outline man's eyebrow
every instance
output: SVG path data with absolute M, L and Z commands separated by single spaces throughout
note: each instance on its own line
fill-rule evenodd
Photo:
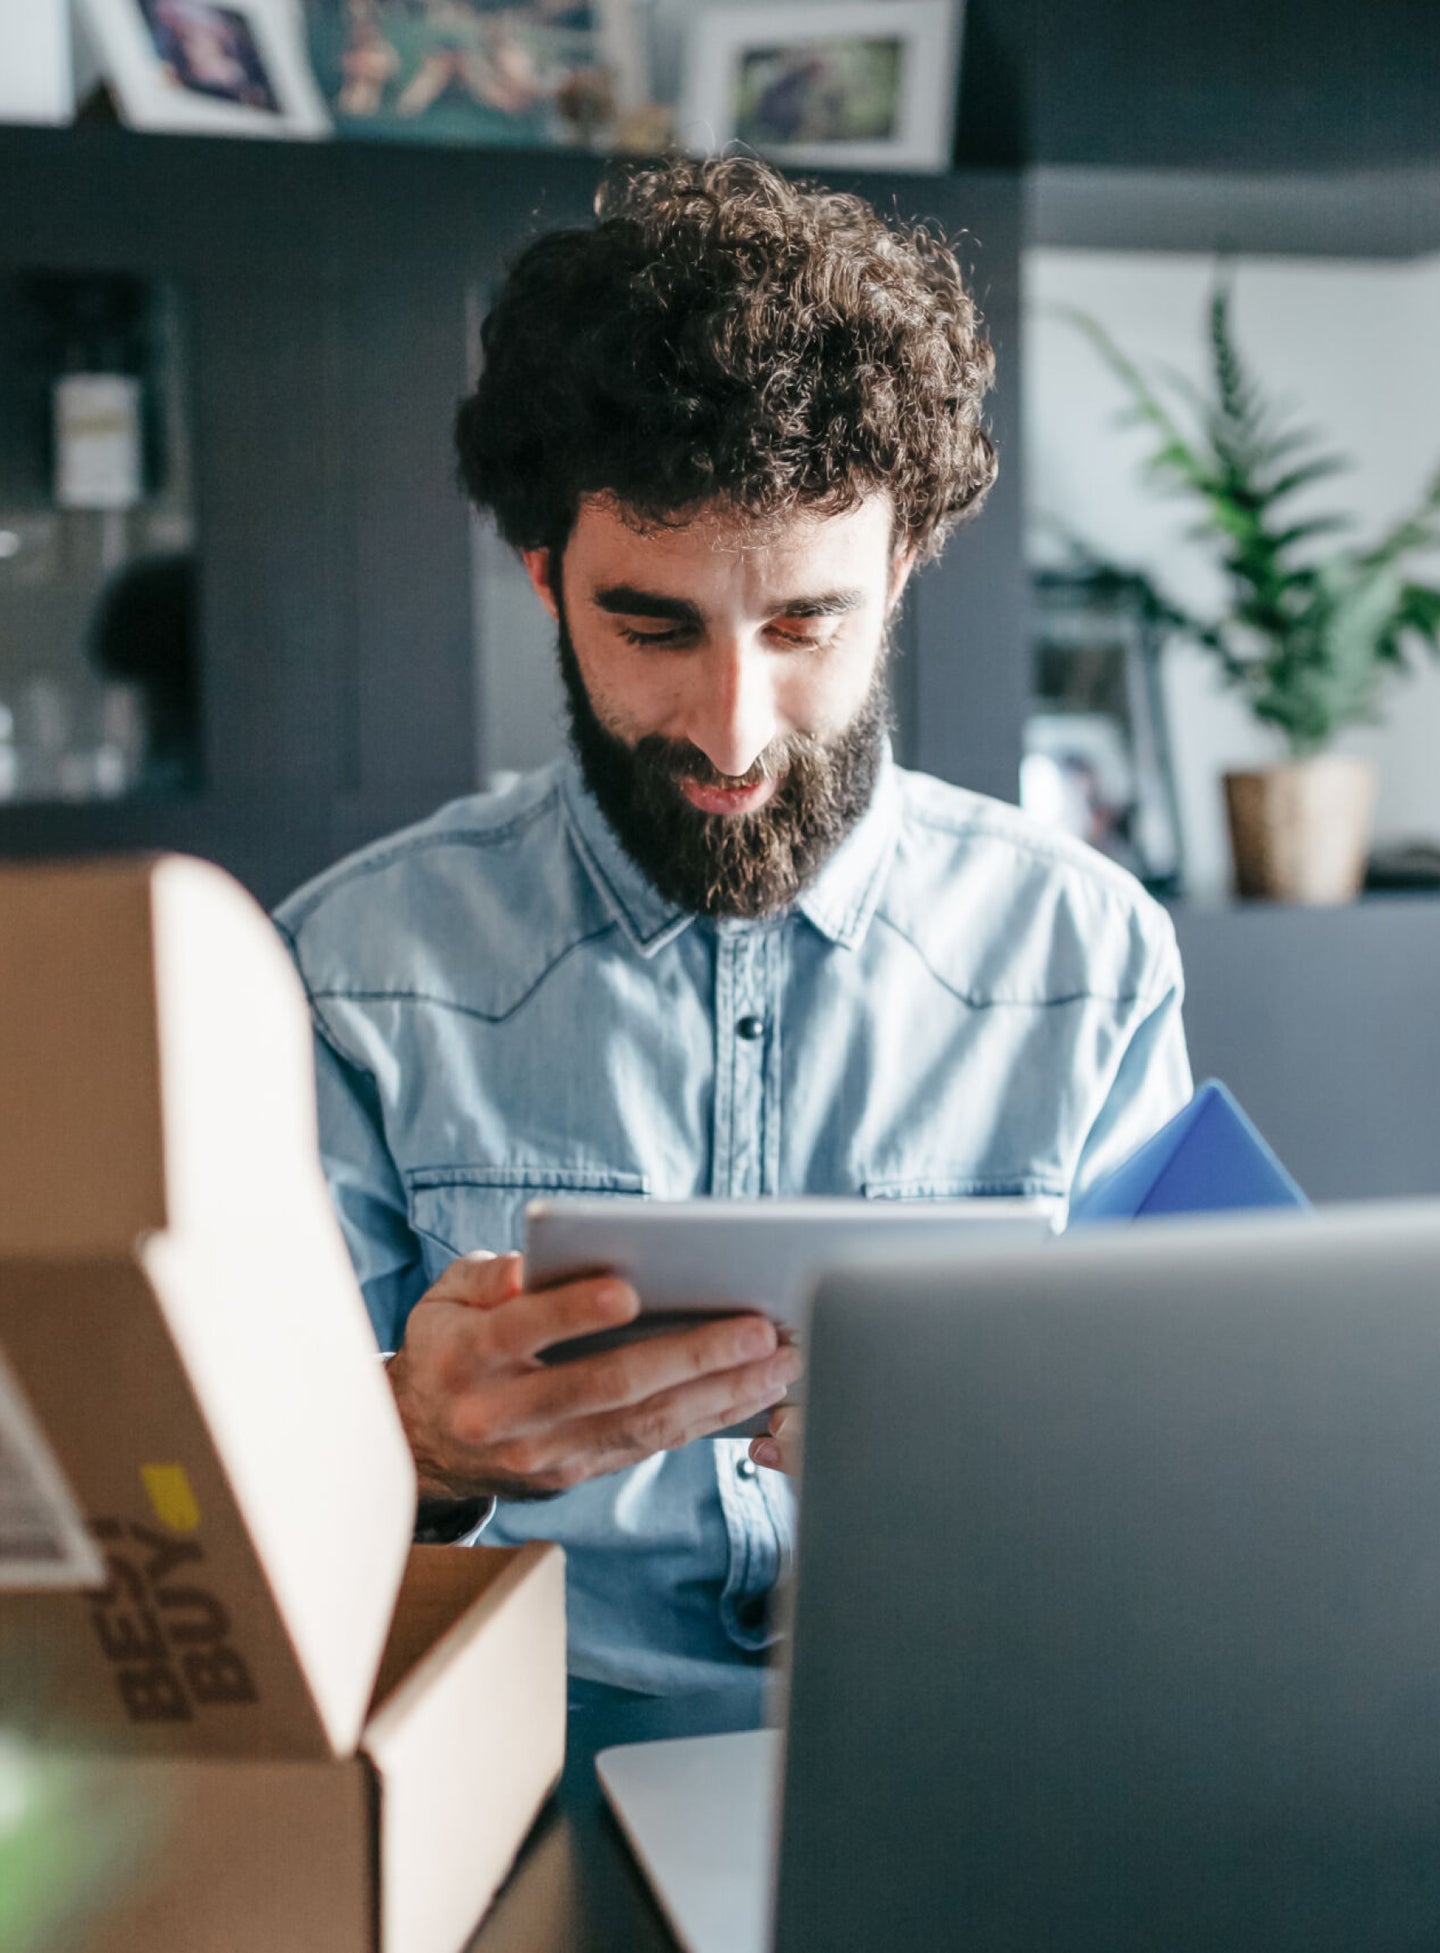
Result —
M 799 598 L 775 606 L 774 614 L 798 618 L 843 616 L 862 608 L 866 600 L 864 591 L 842 589 Z
M 606 586 L 595 593 L 594 602 L 601 609 L 612 614 L 676 622 L 699 628 L 704 620 L 700 607 L 686 599 L 674 597 L 628 585 Z M 866 601 L 865 592 L 853 589 L 838 589 L 776 602 L 768 607 L 769 613 L 798 619 L 843 616 L 862 608 Z
M 606 586 L 596 592 L 593 600 L 597 607 L 612 614 L 668 621 L 698 627 L 703 623 L 703 614 L 698 606 L 685 599 L 674 597 L 628 585 Z

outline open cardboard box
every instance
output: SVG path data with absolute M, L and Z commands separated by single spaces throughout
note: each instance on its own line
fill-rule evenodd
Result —
M 83 1888 L 66 1894 L 71 1911 L 58 1946 L 88 1953 L 231 1953 L 237 1948 L 349 1953 L 377 1947 L 398 1953 L 453 1952 L 468 1940 L 551 1785 L 563 1750 L 563 1584 L 560 1554 L 552 1547 L 530 1546 L 510 1553 L 433 1546 L 412 1548 L 369 1718 L 354 1756 L 324 1760 L 83 1757 L 71 1774 L 66 1796 L 101 1850 Z
M 7 1082 L 0 1180 L 0 1728 L 23 1731 L 70 1772 L 74 1821 L 97 1841 L 62 1895 L 69 1919 L 55 1945 L 92 1953 L 193 1953 L 254 1947 L 454 1953 L 472 1930 L 560 1769 L 564 1742 L 564 1583 L 558 1550 L 411 1549 L 415 1475 L 316 1159 L 309 1020 L 296 974 L 264 915 L 219 870 L 174 859 L 0 872 L 0 1074 Z

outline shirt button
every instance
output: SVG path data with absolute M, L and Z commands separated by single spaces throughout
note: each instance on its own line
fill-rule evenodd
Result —
M 743 1039 L 752 1041 L 762 1037 L 764 1029 L 764 1020 L 759 1016 L 751 1014 L 741 1017 L 736 1026 L 737 1034 Z
M 752 1459 L 747 1456 L 742 1456 L 737 1460 L 735 1468 L 737 1477 L 746 1481 L 755 1479 L 758 1474 L 758 1468 Z

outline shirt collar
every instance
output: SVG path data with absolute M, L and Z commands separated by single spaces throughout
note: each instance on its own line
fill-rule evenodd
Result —
M 663 898 L 622 847 L 585 784 L 580 765 L 573 752 L 568 752 L 562 764 L 561 777 L 564 803 L 576 847 L 603 899 L 623 926 L 635 947 L 645 956 L 654 955 L 696 919 L 691 913 Z
M 828 939 L 846 948 L 856 948 L 863 939 L 877 905 L 894 855 L 900 830 L 901 798 L 899 778 L 887 738 L 883 749 L 871 800 L 864 814 L 796 900 L 796 908 Z
M 832 942 L 851 949 L 861 941 L 872 917 L 893 855 L 899 828 L 900 797 L 897 772 L 886 741 L 871 801 L 862 817 L 795 902 L 795 909 Z M 570 752 L 561 764 L 564 803 L 578 851 L 604 899 L 642 955 L 654 955 L 699 918 L 664 898 L 623 849 L 585 784 L 578 759 Z

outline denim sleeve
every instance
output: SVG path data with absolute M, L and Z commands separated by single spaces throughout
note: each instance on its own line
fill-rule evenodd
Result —
M 403 1185 L 385 1141 L 376 1093 L 370 1076 L 341 1057 L 323 1036 L 316 1036 L 315 1053 L 321 1163 L 381 1350 L 398 1349 L 409 1312 L 426 1286 L 420 1244 L 410 1228 Z
M 1079 1198 L 1095 1180 L 1128 1157 L 1188 1102 L 1194 1090 L 1181 1015 L 1183 981 L 1173 933 L 1168 927 L 1159 948 L 1155 978 L 1125 1040 L 1107 1092 L 1085 1138 L 1070 1190 L 1071 1201 Z

